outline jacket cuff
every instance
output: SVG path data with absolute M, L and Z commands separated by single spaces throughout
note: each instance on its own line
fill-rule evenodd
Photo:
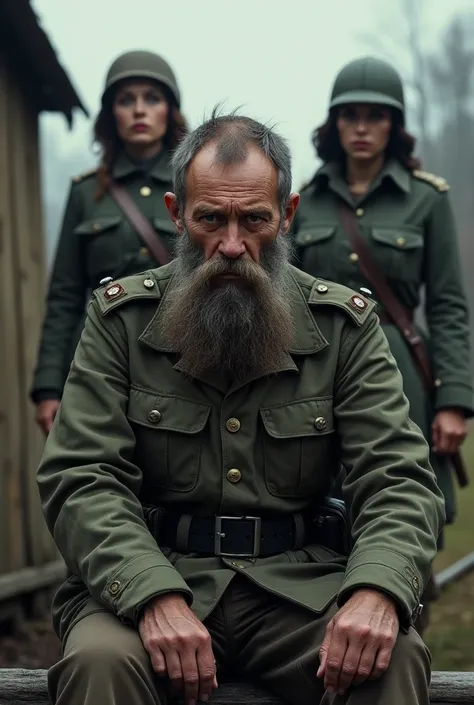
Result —
M 30 392 L 30 398 L 35 404 L 47 398 L 61 399 L 65 380 L 63 372 L 55 367 L 46 367 L 36 372 L 34 379 L 32 388 Z
M 120 567 L 107 582 L 101 594 L 102 602 L 118 616 L 123 622 L 137 626 L 141 610 L 149 600 L 161 594 L 174 593 L 181 593 L 191 606 L 193 599 L 193 593 L 176 569 L 168 562 L 166 558 L 158 553 L 153 552 L 140 555 L 130 560 Z
M 465 414 L 466 418 L 470 418 L 474 415 L 473 392 L 470 386 L 457 383 L 452 383 L 448 382 L 444 383 L 442 379 L 435 379 L 436 394 L 435 399 L 435 410 L 438 411 L 444 408 L 460 408 Z
M 414 622 L 419 613 L 420 607 L 420 598 L 423 591 L 423 582 L 416 570 L 410 563 L 407 558 L 393 551 L 380 549 L 367 549 L 350 556 L 342 586 L 337 599 L 338 605 L 342 606 L 352 593 L 358 589 L 369 588 L 378 590 L 391 596 L 398 604 L 400 622 L 402 626 L 407 627 Z

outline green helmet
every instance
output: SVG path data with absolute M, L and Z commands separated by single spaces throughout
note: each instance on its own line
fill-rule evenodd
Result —
M 398 73 L 391 65 L 384 61 L 373 57 L 362 57 L 345 65 L 336 77 L 331 94 L 330 108 L 344 104 L 353 103 L 372 103 L 397 108 L 404 116 L 404 95 L 402 82 Z
M 155 80 L 165 85 L 174 97 L 178 107 L 180 106 L 180 94 L 176 78 L 170 66 L 163 58 L 156 54 L 148 51 L 131 51 L 118 56 L 110 67 L 106 77 L 105 87 L 102 97 L 102 104 L 110 92 L 111 88 L 117 84 L 121 80 L 129 78 L 146 78 Z

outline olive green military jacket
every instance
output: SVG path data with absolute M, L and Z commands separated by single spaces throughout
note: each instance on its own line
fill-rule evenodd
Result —
M 97 172 L 93 171 L 74 180 L 70 190 L 49 287 L 46 312 L 31 396 L 36 403 L 44 398 L 60 398 L 71 360 L 84 323 L 86 303 L 102 278 L 127 276 L 158 264 L 108 192 L 97 202 L 96 197 L 98 189 Z M 127 191 L 144 214 L 149 218 L 166 248 L 172 253 L 174 227 L 168 216 L 163 196 L 166 191 L 172 190 L 172 178 L 168 151 L 164 149 L 147 175 L 123 154 L 118 159 L 113 170 L 113 176 Z
M 413 311 L 418 307 L 423 286 L 425 290 L 424 308 L 429 332 L 434 377 L 436 381 L 435 410 L 448 407 L 459 407 L 470 417 L 473 412 L 473 392 L 469 355 L 469 327 L 467 303 L 463 289 L 456 231 L 446 183 L 443 178 L 421 171 L 408 172 L 396 159 L 388 162 L 364 197 L 355 201 L 337 163 L 328 163 L 319 169 L 312 181 L 303 189 L 293 231 L 296 251 L 295 264 L 312 275 L 327 278 L 357 290 L 362 287 L 373 288 L 360 271 L 357 254 L 352 251 L 348 235 L 341 226 L 337 208 L 338 199 L 344 200 L 356 212 L 361 232 L 366 238 L 374 259 L 387 279 L 397 297 L 407 310 Z M 406 342 L 392 331 L 392 351 L 401 367 L 405 367 Z M 423 423 L 414 416 L 418 424 Z
M 155 595 L 176 591 L 186 596 L 201 620 L 208 616 L 236 571 L 268 590 L 319 614 L 337 597 L 340 603 L 357 587 L 372 585 L 397 599 L 403 623 L 407 625 L 417 608 L 443 522 L 443 502 L 428 460 L 428 447 L 417 427 L 410 420 L 399 373 L 371 304 L 340 285 L 320 282 L 292 267 L 291 297 L 295 326 L 292 346 L 278 367 L 229 387 L 217 372 L 192 379 L 176 354 L 161 337 L 161 304 L 174 269 L 173 264 L 122 280 L 95 292 L 58 413 L 37 475 L 46 522 L 72 574 L 57 594 L 54 607 L 55 627 L 62 638 L 79 617 L 101 609 L 110 610 L 126 624 L 136 625 L 141 607 Z M 349 509 L 354 547 L 348 560 L 318 545 L 250 561 L 213 557 L 183 556 L 157 545 L 145 523 L 142 503 L 200 515 L 285 515 L 312 509 L 326 496 L 342 462 L 348 470 L 343 493 Z

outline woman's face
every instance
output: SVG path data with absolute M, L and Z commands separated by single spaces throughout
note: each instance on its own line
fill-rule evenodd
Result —
M 112 110 L 115 118 L 118 135 L 127 146 L 148 148 L 160 144 L 167 131 L 168 126 L 169 106 L 164 94 L 159 85 L 153 81 L 141 79 L 128 81 L 119 88 L 114 98 Z
M 382 155 L 385 151 L 389 140 L 392 124 L 392 115 L 389 107 L 369 104 L 348 104 L 340 108 L 336 123 L 341 145 L 348 158 L 358 161 L 371 161 Z

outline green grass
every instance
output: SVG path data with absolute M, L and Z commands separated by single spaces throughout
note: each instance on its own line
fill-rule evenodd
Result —
M 474 571 L 461 580 L 446 588 L 438 602 L 433 605 L 430 625 L 424 636 L 433 658 L 432 670 L 474 670 Z M 446 538 L 444 550 L 436 557 L 435 565 L 436 573 L 474 550 L 474 425 L 471 425 L 470 434 L 463 448 L 463 454 L 469 471 L 471 483 L 468 487 L 458 491 L 458 516 L 455 524 L 446 528 L 445 532 Z

